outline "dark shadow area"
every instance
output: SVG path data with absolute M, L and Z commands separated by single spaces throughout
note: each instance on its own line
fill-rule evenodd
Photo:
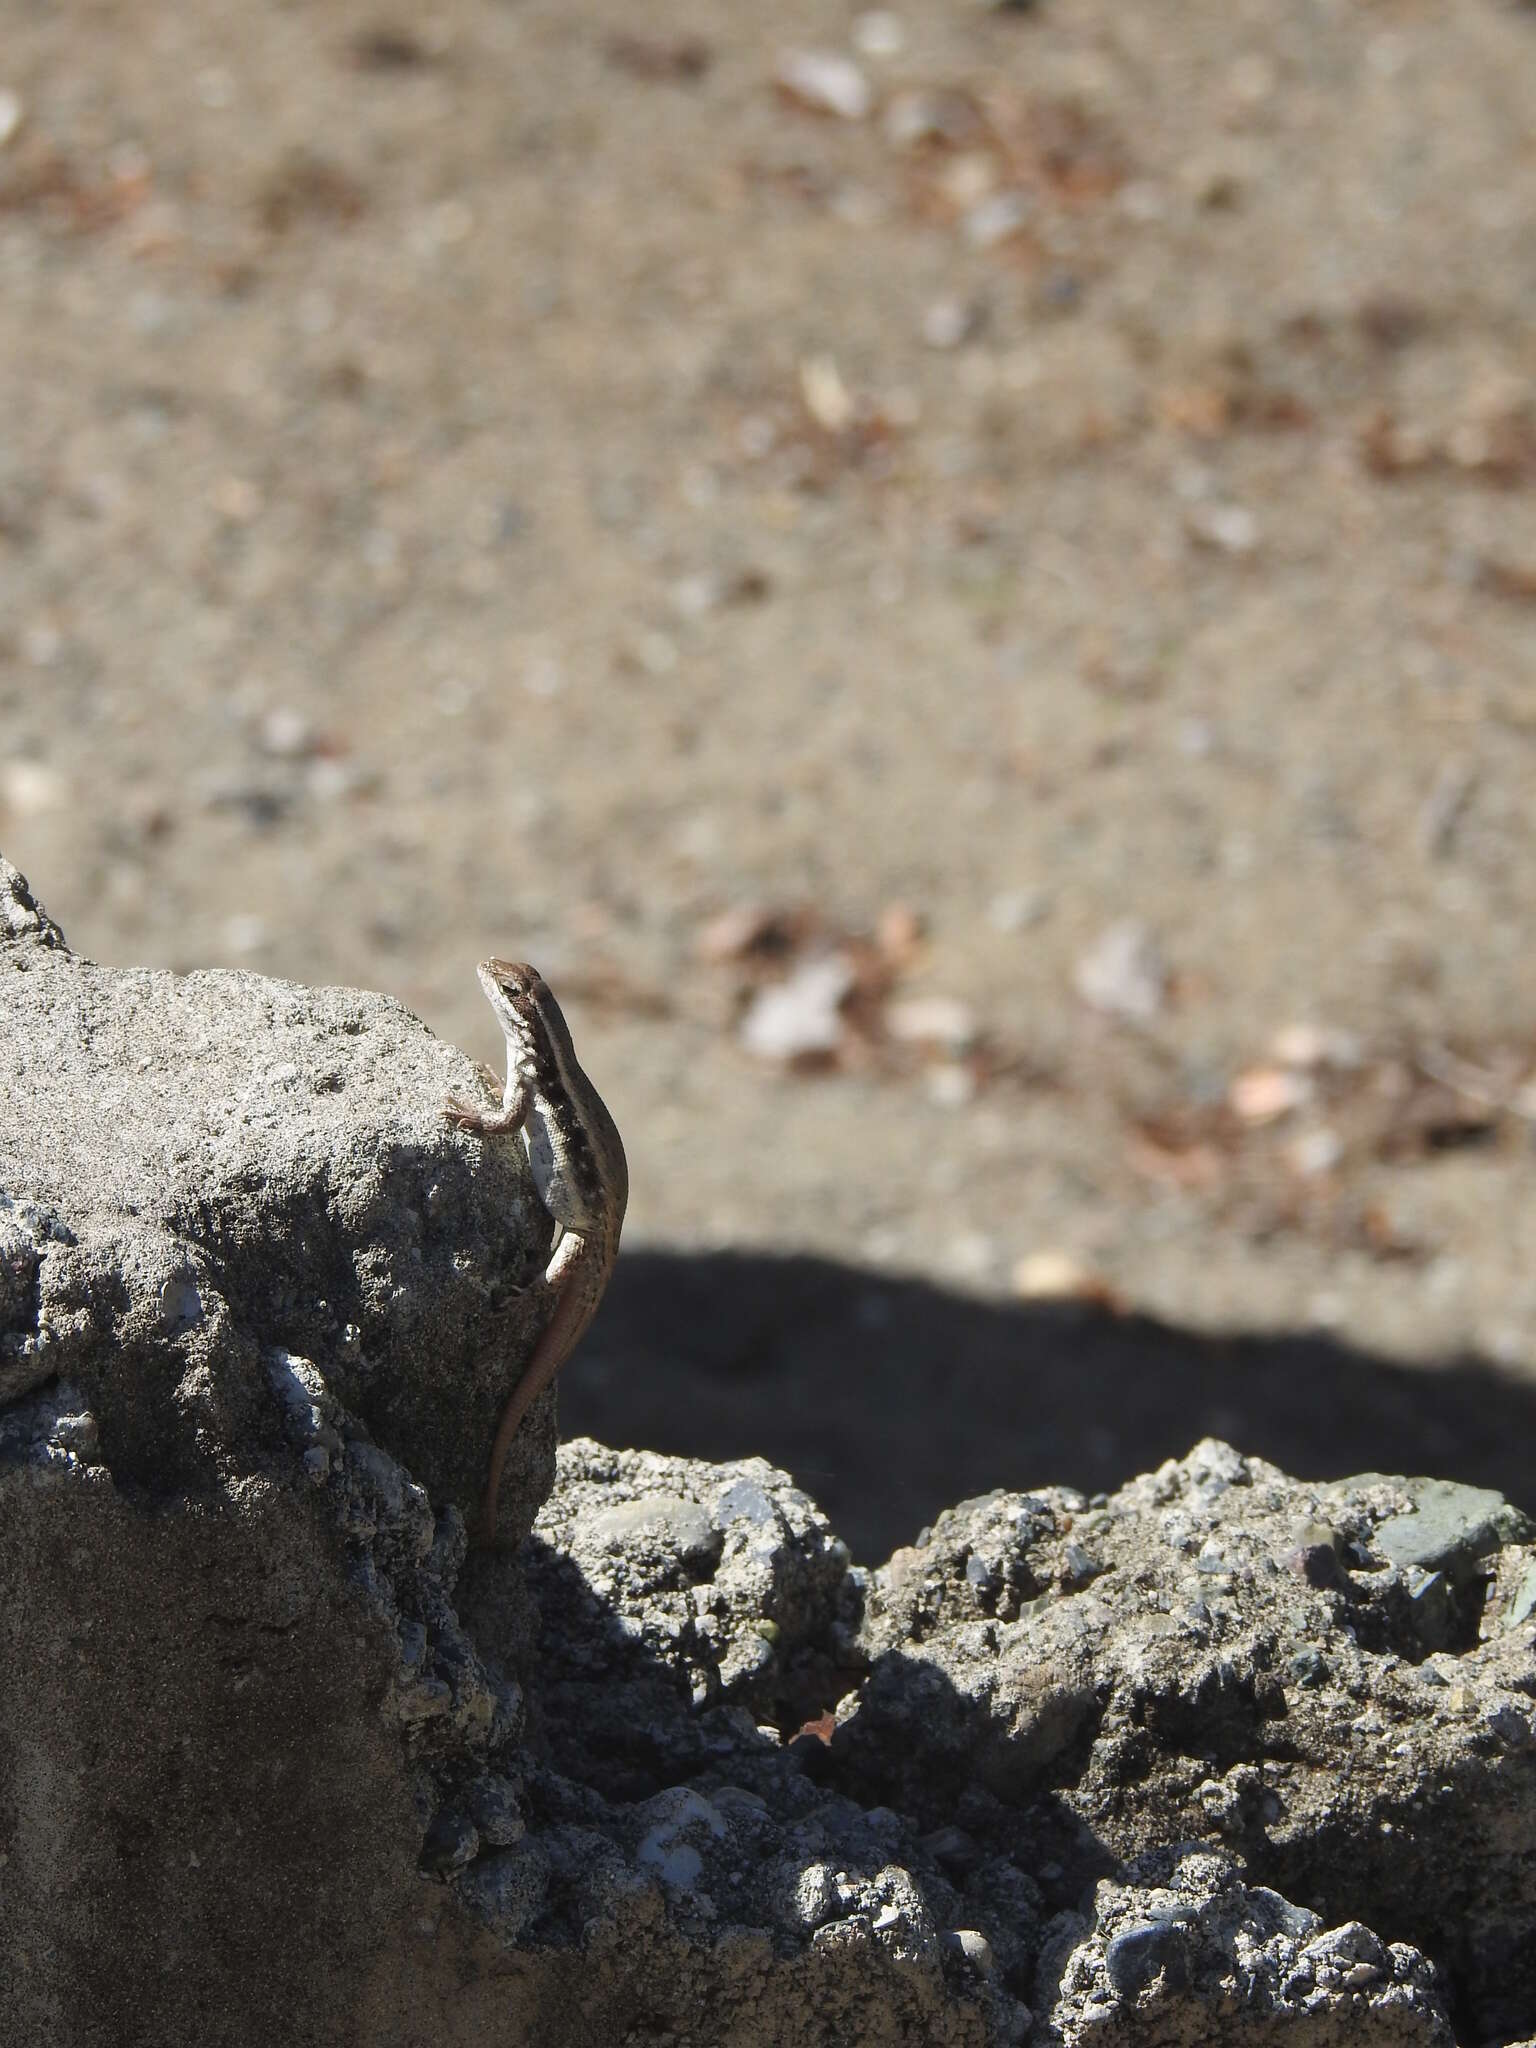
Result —
M 1478 1359 L 1452 1359 L 1435 1368 L 1395 1364 L 1317 1334 L 1211 1337 L 1089 1308 L 984 1303 L 913 1278 L 894 1278 L 812 1258 L 733 1254 L 687 1256 L 645 1251 L 622 1256 L 601 1314 L 561 1382 L 561 1432 L 714 1460 L 758 1454 L 787 1469 L 825 1510 L 860 1562 L 875 1563 L 913 1536 L 941 1507 L 989 1490 L 1068 1483 L 1089 1492 L 1111 1489 L 1211 1433 L 1307 1479 L 1373 1470 L 1423 1473 L 1497 1488 L 1527 1510 L 1536 1505 L 1529 1448 L 1536 1437 L 1536 1388 Z

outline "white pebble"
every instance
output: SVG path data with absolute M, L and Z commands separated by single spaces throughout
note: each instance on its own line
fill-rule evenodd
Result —
M 805 406 L 814 421 L 828 433 L 839 434 L 850 425 L 854 417 L 855 405 L 834 359 L 829 356 L 818 356 L 804 361 L 799 368 L 800 389 Z
M 1199 508 L 1190 515 L 1189 526 L 1192 537 L 1203 544 L 1235 556 L 1248 556 L 1256 550 L 1260 537 L 1259 524 L 1254 514 L 1245 507 L 1234 504 L 1218 504 Z
M 719 577 L 710 571 L 700 571 L 680 578 L 670 587 L 669 597 L 673 610 L 681 617 L 691 619 L 698 618 L 718 608 L 722 600 L 722 585 Z
M 776 80 L 783 93 L 807 109 L 850 121 L 862 121 L 869 115 L 873 102 L 872 91 L 860 67 L 852 59 L 835 52 L 807 50 L 783 51 L 776 67 Z
M 852 42 L 861 55 L 874 59 L 890 58 L 901 54 L 906 45 L 906 33 L 900 18 L 886 9 L 872 9 L 857 15 L 852 26 Z
M 936 1108 L 956 1109 L 965 1107 L 976 1097 L 977 1081 L 972 1069 L 960 1063 L 951 1061 L 929 1069 L 926 1084 L 927 1096 Z
M 0 765 L 0 805 L 20 820 L 62 808 L 67 793 L 63 779 L 56 770 L 41 762 L 25 759 L 14 759 Z
M 886 1003 L 884 1015 L 885 1028 L 898 1042 L 935 1044 L 956 1053 L 968 1050 L 975 1042 L 977 1030 L 974 1014 L 968 1005 L 959 999 L 940 995 L 931 995 L 896 999 Z
M 1018 191 L 1003 191 L 983 199 L 966 213 L 962 225 L 966 241 L 974 248 L 987 249 L 1013 238 L 1027 225 L 1033 208 L 1028 196 Z
M 1106 1300 L 1110 1291 L 1104 1279 L 1069 1253 L 1053 1249 L 1043 1249 L 1021 1256 L 1015 1263 L 1011 1277 L 1013 1293 L 1021 1300 L 1096 1301 Z
M 971 336 L 977 324 L 975 306 L 954 298 L 941 298 L 928 305 L 922 317 L 921 332 L 925 346 L 942 351 L 958 348 Z
M 1277 1066 L 1261 1066 L 1245 1070 L 1234 1078 L 1227 1093 L 1230 1106 L 1243 1121 L 1252 1124 L 1262 1124 L 1278 1120 L 1305 1104 L 1313 1093 L 1313 1084 L 1305 1073 L 1296 1069 Z
M 948 1246 L 946 1263 L 952 1275 L 961 1279 L 982 1280 L 990 1275 L 996 1263 L 996 1246 L 992 1238 L 983 1233 L 959 1233 Z
M 355 763 L 331 756 L 323 756 L 308 762 L 305 773 L 305 786 L 310 796 L 317 802 L 323 804 L 338 802 L 358 794 L 368 787 L 370 778 L 367 772 Z
M 1294 1022 L 1278 1029 L 1270 1041 L 1272 1057 L 1282 1065 L 1303 1069 L 1328 1066 L 1343 1070 L 1356 1069 L 1363 1061 L 1363 1046 L 1358 1035 L 1347 1030 L 1320 1026 L 1309 1022 Z
M 1146 926 L 1134 919 L 1124 919 L 1111 926 L 1077 963 L 1074 980 L 1078 995 L 1094 1009 L 1140 1022 L 1150 1021 L 1162 1007 L 1166 984 L 1166 972 L 1156 939 Z
M 311 751 L 314 739 L 313 728 L 307 716 L 291 707 L 277 707 L 268 713 L 261 724 L 260 743 L 266 753 L 279 759 L 297 759 Z
M 995 1966 L 994 1952 L 988 1940 L 980 1931 L 972 1929 L 955 1929 L 944 1937 L 946 1945 L 955 1947 L 981 1976 L 991 1976 Z

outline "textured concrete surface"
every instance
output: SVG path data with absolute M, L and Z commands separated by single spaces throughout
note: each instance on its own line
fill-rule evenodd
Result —
M 1530 2032 L 1536 2001 L 1524 1939 L 1536 1821 L 1536 1548 L 1526 1519 L 1489 1490 L 1379 1475 L 1309 1486 L 1214 1440 L 1103 1497 L 1052 1487 L 961 1503 L 875 1570 L 858 1567 L 810 1496 L 761 1459 L 716 1465 L 571 1441 L 550 1464 L 551 1414 L 517 1476 L 522 1545 L 469 1554 L 464 1530 L 494 1399 L 527 1345 L 526 1301 L 502 1293 L 539 1258 L 539 1217 L 515 1157 L 483 1162 L 436 1114 L 460 1058 L 383 999 L 236 977 L 115 974 L 75 960 L 10 868 L 0 872 L 0 1358 L 8 1396 L 0 1412 L 0 1841 L 7 1903 L 0 1958 L 17 2033 L 72 2043 L 610 2043 L 656 2037 L 745 2048 L 1063 2043 L 1479 2044 Z M 483 1402 L 482 1436 L 455 1411 Z

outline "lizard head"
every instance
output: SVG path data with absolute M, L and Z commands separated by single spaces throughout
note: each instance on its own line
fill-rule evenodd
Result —
M 532 1078 L 542 1093 L 548 1094 L 556 1081 L 566 1093 L 575 1088 L 589 1089 L 575 1056 L 569 1030 L 557 1001 L 538 971 L 529 965 L 493 958 L 479 964 L 477 974 L 484 991 L 503 1028 L 510 1047 L 517 1046 L 531 1063 Z
M 477 975 L 486 996 L 495 1010 L 509 1009 L 515 1014 L 522 1015 L 528 1006 L 547 994 L 542 978 L 532 966 L 492 957 L 477 966 Z

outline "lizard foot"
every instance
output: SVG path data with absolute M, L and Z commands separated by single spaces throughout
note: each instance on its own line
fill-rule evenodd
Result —
M 460 1095 L 451 1094 L 444 1099 L 441 1114 L 456 1129 L 474 1132 L 483 1132 L 486 1127 L 487 1112 L 483 1106 L 474 1105 Z

